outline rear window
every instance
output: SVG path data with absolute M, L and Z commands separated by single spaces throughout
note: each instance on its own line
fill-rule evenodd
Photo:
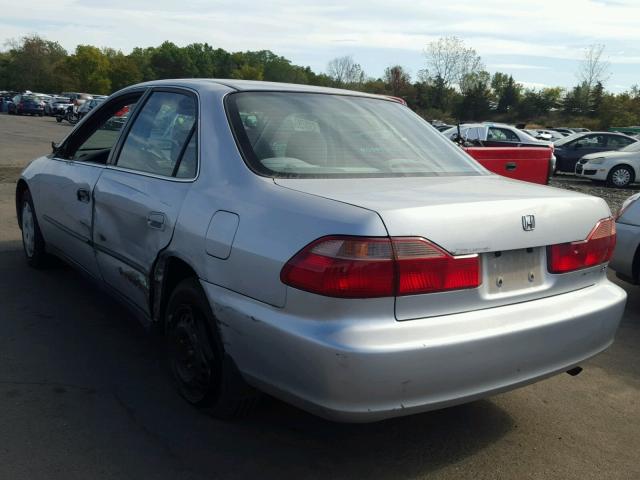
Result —
M 395 102 L 354 96 L 310 93 L 261 92 L 240 92 L 228 96 L 226 100 L 227 113 L 240 149 L 247 164 L 256 173 L 272 177 L 318 178 L 471 175 L 483 175 L 486 171 L 454 144 L 405 106 Z

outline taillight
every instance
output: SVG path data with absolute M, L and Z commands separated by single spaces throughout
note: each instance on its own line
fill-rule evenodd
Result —
M 392 238 L 398 273 L 397 295 L 409 295 L 461 289 L 474 288 L 480 285 L 480 264 L 478 254 L 455 257 L 437 246 L 422 238 L 409 238 Z
M 329 236 L 314 241 L 289 260 L 280 273 L 282 282 L 292 287 L 326 296 L 346 298 L 370 298 L 417 294 L 476 287 L 480 284 L 479 259 L 477 255 L 455 257 L 422 238 L 404 237 L 396 238 Z
M 610 260 L 613 253 L 616 241 L 616 227 L 613 218 L 610 217 L 605 219 L 600 220 L 592 230 L 586 240 L 579 241 L 549 246 L 547 251 L 548 257 L 548 268 L 551 273 L 564 273 L 582 269 L 606 263 Z

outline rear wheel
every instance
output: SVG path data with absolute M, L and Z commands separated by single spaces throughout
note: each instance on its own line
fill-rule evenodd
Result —
M 630 167 L 623 165 L 619 165 L 621 166 L 614 167 L 610 172 L 607 179 L 607 184 L 612 187 L 620 188 L 624 188 L 634 181 L 634 174 Z
M 208 300 L 196 278 L 190 278 L 181 282 L 174 290 L 168 302 L 165 318 L 168 362 L 176 385 L 181 395 L 190 403 L 198 407 L 205 408 L 214 416 L 220 418 L 231 418 L 245 415 L 256 404 L 259 397 L 259 393 L 245 383 L 230 357 L 225 353 L 218 331 L 217 324 Z
M 47 256 L 45 247 L 45 243 L 38 224 L 32 199 L 29 191 L 25 190 L 21 197 L 21 215 L 20 219 L 21 223 L 23 249 L 29 265 L 35 268 L 41 268 L 45 266 L 47 261 Z

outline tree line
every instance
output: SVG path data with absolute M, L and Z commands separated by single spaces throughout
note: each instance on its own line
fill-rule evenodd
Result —
M 574 88 L 548 87 L 537 89 L 523 87 L 511 75 L 500 72 L 490 74 L 475 50 L 456 37 L 446 37 L 430 43 L 424 50 L 424 68 L 413 77 L 402 65 L 390 65 L 379 79 L 368 76 L 352 56 L 339 57 L 328 62 L 326 72 L 316 73 L 268 50 L 232 52 L 203 43 L 193 43 L 181 48 L 168 40 L 156 47 L 135 48 L 128 54 L 109 48 L 100 48 L 89 45 L 78 45 L 73 52 L 67 52 L 58 42 L 47 40 L 35 34 L 9 41 L 0 55 L 0 89 L 21 91 L 28 90 L 47 93 L 69 91 L 109 94 L 131 84 L 155 79 L 189 77 L 250 79 L 337 87 L 405 98 L 409 106 L 427 119 L 437 119 L 447 122 L 490 120 L 539 124 L 568 124 L 599 128 L 640 124 L 640 90 L 637 85 L 622 93 L 614 94 L 605 90 L 609 66 L 603 58 L 604 46 L 594 45 L 588 48 L 577 75 L 578 81 Z

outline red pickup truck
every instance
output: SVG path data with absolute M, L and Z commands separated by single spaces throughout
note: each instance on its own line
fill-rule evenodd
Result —
M 553 170 L 552 160 L 553 154 L 552 148 L 540 147 L 474 147 L 462 147 L 466 152 L 486 168 L 493 172 L 511 178 L 546 185 Z

